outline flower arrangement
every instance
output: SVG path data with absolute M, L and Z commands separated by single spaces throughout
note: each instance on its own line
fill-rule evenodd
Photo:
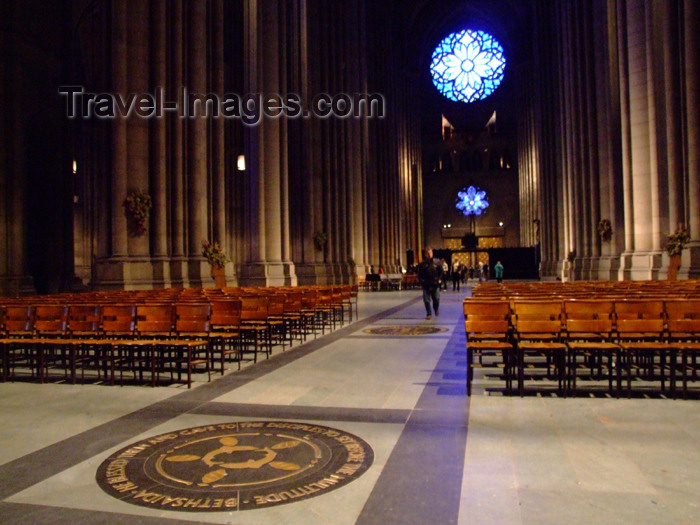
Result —
M 221 247 L 218 242 L 210 242 L 207 240 L 202 241 L 202 254 L 213 268 L 223 268 L 229 260 L 227 256 Z
M 316 250 L 322 251 L 328 242 L 329 238 L 329 234 L 325 232 L 316 232 L 314 236 L 314 242 Z
M 124 205 L 129 218 L 133 221 L 135 228 L 135 233 L 140 236 L 146 232 L 146 222 L 150 214 L 150 210 L 152 207 L 152 201 L 150 195 L 140 190 L 131 190 L 128 194 L 124 202 Z
M 668 236 L 666 247 L 665 246 L 667 252 L 670 256 L 675 255 L 680 255 L 685 246 L 690 240 L 690 236 L 689 229 L 684 226 L 683 224 L 679 223 L 676 232 Z
M 598 224 L 597 231 L 602 242 L 610 242 L 613 234 L 613 232 L 610 220 L 606 219 L 601 219 Z

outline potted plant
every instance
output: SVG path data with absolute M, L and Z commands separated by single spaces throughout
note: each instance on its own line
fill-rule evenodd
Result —
M 670 261 L 668 271 L 668 280 L 676 280 L 678 270 L 681 263 L 681 254 L 686 245 L 690 240 L 690 236 L 689 229 L 685 227 L 682 223 L 679 223 L 675 232 L 667 237 L 666 250 L 670 258 Z
M 606 219 L 601 219 L 598 224 L 597 231 L 602 242 L 610 242 L 613 234 L 613 232 L 610 220 Z
M 325 232 L 316 232 L 314 236 L 314 244 L 317 251 L 323 251 L 323 250 L 328 242 L 329 238 L 329 234 Z
M 146 222 L 150 214 L 150 210 L 152 207 L 152 201 L 150 195 L 140 190 L 131 190 L 128 194 L 124 202 L 127 217 L 130 221 L 129 228 L 135 235 L 143 235 L 146 231 Z
M 225 265 L 229 260 L 225 253 L 218 242 L 211 242 L 205 239 L 202 243 L 202 254 L 207 260 L 211 266 L 211 271 L 217 288 L 223 288 L 226 286 Z

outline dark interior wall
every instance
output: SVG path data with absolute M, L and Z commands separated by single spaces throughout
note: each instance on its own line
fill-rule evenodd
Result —
M 8 215 L 6 220 L 22 223 L 22 243 L 13 238 L 13 257 L 20 259 L 24 274 L 31 278 L 34 290 L 40 293 L 61 291 L 73 272 L 72 221 L 72 195 L 70 138 L 64 114 L 65 106 L 58 93 L 58 87 L 65 83 L 67 39 L 70 31 L 70 4 L 63 1 L 48 2 L 31 0 L 6 3 L 3 9 L 3 66 L 9 79 L 0 102 L 7 126 L 0 140 L 0 147 L 11 150 L 10 161 L 6 167 L 6 175 L 14 180 L 6 197 L 21 216 Z
M 424 174 L 423 184 L 425 243 L 437 248 L 443 246 L 442 227 L 446 224 L 451 224 L 453 229 L 468 229 L 470 225 L 470 218 L 466 217 L 455 207 L 458 192 L 471 184 L 486 192 L 489 206 L 481 216 L 475 218 L 476 229 L 488 227 L 498 228 L 499 220 L 505 224 L 506 246 L 519 246 L 519 211 L 518 174 L 516 169 L 506 169 L 482 172 L 450 173 L 441 172 Z

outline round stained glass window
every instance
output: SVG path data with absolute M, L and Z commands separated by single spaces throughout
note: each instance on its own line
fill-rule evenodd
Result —
M 463 30 L 452 34 L 442 40 L 433 53 L 430 69 L 434 84 L 443 95 L 454 101 L 472 102 L 489 96 L 499 85 L 503 79 L 506 62 L 502 46 L 490 35 L 482 31 Z
M 456 208 L 462 212 L 464 216 L 475 215 L 480 216 L 489 205 L 485 191 L 478 189 L 473 186 L 470 186 L 458 192 Z

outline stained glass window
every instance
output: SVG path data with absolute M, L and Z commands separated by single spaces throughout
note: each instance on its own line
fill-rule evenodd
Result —
M 506 62 L 502 46 L 490 35 L 482 31 L 463 30 L 451 34 L 441 41 L 433 53 L 430 69 L 434 84 L 443 95 L 454 101 L 472 102 L 489 96 L 499 85 L 503 79 Z
M 458 192 L 456 208 L 460 210 L 464 216 L 475 215 L 480 216 L 482 213 L 489 205 L 487 198 L 486 192 L 478 189 L 473 186 L 470 186 Z

